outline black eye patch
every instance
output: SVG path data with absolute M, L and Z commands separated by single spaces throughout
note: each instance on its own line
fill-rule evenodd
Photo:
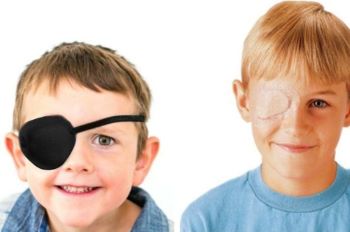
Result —
M 58 115 L 53 116 L 46 116 L 29 121 L 23 125 L 19 132 L 19 140 L 21 149 L 27 159 L 40 169 L 49 170 L 55 169 L 59 167 L 67 160 L 73 149 L 76 141 L 76 134 L 80 132 L 88 130 L 108 124 L 119 122 L 145 122 L 145 117 L 141 115 L 121 115 L 109 117 L 79 126 L 74 128 L 68 120 L 63 117 Z

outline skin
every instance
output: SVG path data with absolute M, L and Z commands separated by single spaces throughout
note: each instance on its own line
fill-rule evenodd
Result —
M 130 122 L 122 122 L 107 125 L 83 132 L 78 134 L 75 146 L 68 160 L 60 167 L 54 170 L 42 170 L 38 168 L 25 158 L 19 147 L 18 138 L 14 132 L 6 135 L 6 145 L 14 161 L 20 179 L 28 182 L 29 187 L 37 200 L 47 211 L 51 231 L 69 232 L 84 231 L 130 231 L 141 210 L 137 205 L 127 200 L 131 187 L 141 184 L 148 172 L 157 153 L 159 145 L 158 139 L 154 137 L 147 138 L 146 146 L 137 160 L 137 138 L 138 132 L 134 123 Z M 71 122 L 73 126 L 77 126 L 106 117 L 116 115 L 135 114 L 135 105 L 133 100 L 127 96 L 121 94 L 108 91 L 95 92 L 70 82 L 62 81 L 59 86 L 56 94 L 48 93 L 48 83 L 43 83 L 36 92 L 31 91 L 25 97 L 23 109 L 24 122 L 29 120 L 48 115 L 62 115 Z M 72 194 L 62 190 L 62 186 L 91 187 L 98 187 L 94 191 L 84 194 Z
M 306 84 L 287 78 L 279 78 L 271 80 L 251 80 L 245 89 L 240 81 L 234 81 L 233 89 L 240 114 L 244 120 L 251 123 L 253 135 L 258 149 L 262 156 L 262 176 L 265 183 L 272 189 L 283 194 L 295 196 L 307 196 L 321 192 L 331 185 L 335 178 L 336 173 L 335 150 L 343 128 L 350 125 L 350 107 L 346 82 L 337 83 L 329 85 L 317 83 L 311 80 Z M 255 91 L 265 89 L 275 89 L 289 93 L 290 105 L 280 117 L 267 120 L 256 120 L 261 112 L 257 105 L 259 96 Z M 269 91 L 264 93 L 268 95 Z

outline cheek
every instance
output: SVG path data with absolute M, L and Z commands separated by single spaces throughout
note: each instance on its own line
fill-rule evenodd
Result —
M 260 153 L 263 157 L 267 154 L 271 154 L 271 142 L 276 142 L 274 140 L 277 134 L 278 128 L 279 128 L 279 124 L 275 121 L 264 121 L 266 122 L 253 123 L 252 121 L 252 131 L 254 139 L 256 146 Z
M 106 163 L 101 169 L 97 169 L 96 172 L 101 183 L 104 188 L 104 196 L 100 204 L 103 209 L 112 209 L 117 208 L 124 203 L 128 196 L 131 190 L 133 181 L 134 167 L 134 162 L 129 162 L 131 161 L 125 162 L 121 162 L 120 160 L 117 162 L 110 162 Z
M 26 171 L 27 181 L 30 189 L 32 193 L 35 197 L 42 205 L 46 205 L 49 199 L 49 197 L 54 185 L 55 176 L 57 171 L 45 171 L 37 168 L 30 163 L 26 165 Z
M 52 185 L 54 181 L 56 171 L 54 170 L 46 171 L 48 170 L 42 170 L 38 168 L 32 164 L 28 161 L 27 160 L 26 167 L 26 175 L 28 182 L 29 185 L 32 186 L 39 187 L 37 186 L 47 187 Z
M 334 114 L 328 114 L 327 117 L 316 117 L 313 121 L 313 126 L 315 132 L 316 130 L 318 135 L 323 141 L 332 140 L 338 140 L 343 127 L 344 119 L 342 116 Z
M 270 121 L 258 120 L 260 121 L 256 121 L 252 122 L 252 130 L 254 138 L 258 144 L 259 143 L 260 143 L 268 141 L 271 139 L 278 126 L 278 125 L 277 121 Z
M 336 146 L 339 140 L 342 128 L 342 126 L 340 125 L 334 125 L 333 123 L 333 125 L 325 127 L 319 130 L 318 131 L 319 140 L 326 146 L 330 147 L 331 149 L 335 149 Z
M 105 186 L 114 191 L 119 191 L 123 189 L 129 189 L 132 184 L 133 178 L 136 162 L 134 157 L 129 155 L 123 154 L 118 157 L 114 157 L 110 159 L 100 162 L 96 171 L 98 174 L 99 178 Z

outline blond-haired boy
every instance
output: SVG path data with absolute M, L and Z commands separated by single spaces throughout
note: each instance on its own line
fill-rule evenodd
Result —
M 13 132 L 6 134 L 6 146 L 14 161 L 20 179 L 28 182 L 29 189 L 18 197 L 7 202 L 6 208 L 2 205 L 0 228 L 5 232 L 18 231 L 135 231 L 169 231 L 168 219 L 146 192 L 137 186 L 144 180 L 158 151 L 159 142 L 156 137 L 149 137 L 145 123 L 149 116 L 151 96 L 149 88 L 132 64 L 109 48 L 78 42 L 61 44 L 32 62 L 21 75 L 17 88 L 14 115 Z
M 314 2 L 286 1 L 275 5 L 264 15 L 260 18 L 249 34 L 245 41 L 242 64 L 242 81 L 234 81 L 233 88 L 239 111 L 244 120 L 251 123 L 255 143 L 262 156 L 262 165 L 257 168 L 210 191 L 189 206 L 182 217 L 181 230 L 185 232 L 267 231 L 271 232 L 292 231 L 334 231 L 341 232 L 350 230 L 350 173 L 335 162 L 335 150 L 343 127 L 350 125 L 350 102 L 349 98 L 350 66 L 350 29 L 334 15 L 324 10 L 320 4 Z

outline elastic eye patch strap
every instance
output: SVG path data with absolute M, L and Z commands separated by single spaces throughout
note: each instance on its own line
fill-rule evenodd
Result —
M 74 133 L 76 134 L 80 132 L 92 129 L 98 127 L 108 124 L 118 122 L 144 122 L 145 120 L 145 116 L 141 115 L 117 115 L 119 116 L 114 116 L 106 118 L 89 123 L 73 128 Z

